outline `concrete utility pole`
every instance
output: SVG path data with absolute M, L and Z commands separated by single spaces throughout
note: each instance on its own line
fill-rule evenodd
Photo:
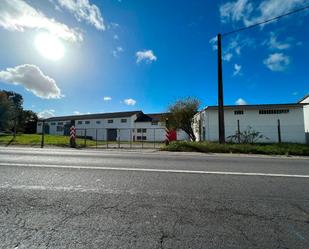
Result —
M 225 143 L 225 134 L 224 115 L 224 110 L 223 91 L 223 85 L 222 66 L 222 51 L 221 40 L 222 38 L 220 32 L 217 36 L 217 40 L 218 58 L 218 114 L 219 134 L 219 142 L 221 143 Z

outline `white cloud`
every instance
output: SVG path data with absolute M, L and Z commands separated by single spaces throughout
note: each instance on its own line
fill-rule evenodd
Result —
M 112 53 L 114 57 L 118 57 L 120 53 L 121 53 L 125 50 L 120 46 L 119 46 L 114 50 L 113 49 Z
M 58 22 L 53 19 L 47 17 L 41 12 L 35 9 L 24 1 L 20 0 L 0 0 L 0 26 L 8 30 L 13 31 L 18 31 L 22 32 L 28 29 L 34 29 L 43 30 L 47 31 L 61 39 L 74 42 L 83 40 L 82 34 L 74 29 L 70 28 L 66 25 L 62 23 Z
M 51 109 L 46 109 L 48 110 L 44 110 L 38 113 L 38 117 L 41 118 L 45 119 L 47 118 L 54 117 L 55 115 L 55 110 Z
M 78 21 L 82 21 L 83 20 L 100 30 L 105 30 L 105 26 L 103 20 L 100 10 L 96 5 L 89 3 L 89 0 L 58 0 L 58 2 L 61 7 L 66 9 L 73 14 Z
M 136 104 L 136 100 L 135 100 L 131 98 L 127 98 L 129 99 L 124 99 L 123 102 L 127 105 L 134 106 Z
M 103 101 L 111 101 L 112 99 L 113 98 L 109 96 L 105 96 L 103 99 L 105 100 Z
M 224 23 L 231 22 L 242 22 L 246 26 L 252 25 L 252 24 L 266 20 L 271 18 L 285 13 L 305 4 L 307 0 L 264 0 L 259 3 L 259 5 L 256 5 L 256 1 L 248 0 L 238 0 L 234 1 L 231 1 L 221 5 L 220 10 L 221 21 Z
M 223 60 L 228 61 L 228 62 L 232 59 L 233 55 L 232 53 L 225 53 L 223 56 Z
M 282 53 L 272 53 L 274 54 L 270 54 L 268 58 L 263 61 L 263 62 L 270 70 L 275 71 L 282 71 L 286 70 L 286 69 L 290 63 L 290 58 Z
M 280 42 L 277 40 L 277 35 L 273 32 L 271 32 L 270 35 L 269 41 L 267 43 L 269 47 L 269 48 L 274 49 L 283 50 L 287 49 L 291 47 L 291 44 L 287 43 L 288 42 L 284 43 Z
M 239 21 L 245 18 L 252 13 L 253 9 L 253 7 L 249 0 L 238 0 L 236 1 L 230 2 L 224 3 L 226 4 L 221 5 L 220 10 L 221 21 L 225 23 L 228 22 L 232 21 L 234 22 Z
M 235 56 L 240 56 L 243 48 L 248 47 L 254 47 L 255 45 L 255 40 L 250 38 L 246 38 L 242 36 L 238 35 L 227 40 L 227 44 L 223 47 L 223 60 L 227 61 L 231 61 L 231 59 Z M 216 42 L 215 44 L 216 39 L 213 38 L 213 43 L 212 43 L 214 51 L 215 50 L 217 49 Z
M 145 63 L 150 63 L 157 60 L 157 58 L 154 54 L 152 50 L 146 50 L 142 51 L 139 51 L 136 53 L 137 61 L 135 62 L 139 63 L 143 61 L 147 62 Z
M 236 100 L 235 103 L 237 105 L 247 105 L 247 103 L 244 99 L 240 98 Z
M 212 46 L 213 51 L 214 50 L 217 50 L 217 36 L 214 37 L 209 40 L 209 42 Z
M 62 98 L 61 92 L 54 79 L 53 79 L 48 76 L 43 74 L 43 73 L 38 66 L 29 64 L 23 64 L 25 65 L 20 65 L 13 68 L 8 68 L 4 71 L 0 71 L 0 81 L 17 85 L 22 85 L 27 90 L 31 92 L 35 95 L 41 98 L 49 99 L 54 98 Z
M 240 75 L 241 75 L 241 72 L 242 66 L 238 64 L 234 64 L 234 69 L 233 76 Z

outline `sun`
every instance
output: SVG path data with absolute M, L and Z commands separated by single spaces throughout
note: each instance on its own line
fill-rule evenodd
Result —
M 40 53 L 43 56 L 48 59 L 56 61 L 61 59 L 64 56 L 65 50 L 63 45 L 59 39 L 53 35 L 48 33 L 40 33 L 35 37 L 35 41 L 34 42 L 37 49 Z

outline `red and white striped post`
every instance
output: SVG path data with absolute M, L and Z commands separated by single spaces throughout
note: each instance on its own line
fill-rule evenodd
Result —
M 75 126 L 71 126 L 70 131 L 70 146 L 73 148 L 77 147 L 76 146 L 76 130 Z
M 166 123 L 165 127 L 166 125 L 165 130 L 165 137 L 166 135 L 165 144 L 166 146 L 169 145 L 170 141 L 170 137 L 169 132 L 170 134 L 169 127 L 169 122 L 167 117 L 166 120 L 165 125 Z

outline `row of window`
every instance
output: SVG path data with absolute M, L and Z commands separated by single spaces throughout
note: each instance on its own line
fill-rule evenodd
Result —
M 270 114 L 285 114 L 289 113 L 289 109 L 262 109 L 264 110 L 259 110 L 259 114 L 261 115 Z M 242 110 L 235 110 L 234 113 L 234 115 L 243 115 L 244 113 L 244 111 Z
M 79 126 L 81 124 L 83 124 L 83 122 L 86 124 L 90 124 L 90 121 L 82 121 L 78 121 Z M 109 119 L 108 121 L 107 119 L 107 123 L 114 123 L 114 120 L 113 119 Z M 121 119 L 121 123 L 127 123 L 127 119 Z M 102 121 L 98 120 L 97 119 L 96 124 L 101 124 L 101 122 Z
M 147 131 L 147 129 L 143 129 L 139 128 L 137 129 L 137 133 L 146 133 Z
M 139 141 L 143 141 L 147 140 L 147 137 L 145 136 L 136 136 L 136 140 Z

